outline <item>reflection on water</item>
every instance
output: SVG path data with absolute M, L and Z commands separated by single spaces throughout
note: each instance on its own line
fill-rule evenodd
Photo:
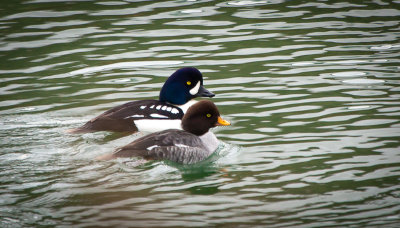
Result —
M 259 1 L 112 1 L 85 1 L 21 0 L 4 3 L 0 15 L 0 75 L 0 164 L 1 169 L 0 214 L 0 227 L 71 226 L 75 227 L 122 226 L 226 226 L 257 225 L 272 227 L 319 227 L 323 226 L 394 227 L 400 223 L 400 175 L 399 168 L 400 162 L 399 29 L 400 1 L 377 1 L 358 3 L 341 2 Z M 191 167 L 184 167 L 162 162 L 143 163 L 137 160 L 93 161 L 96 156 L 107 153 L 140 137 L 141 133 L 129 136 L 102 132 L 83 135 L 65 135 L 65 130 L 79 125 L 111 107 L 136 99 L 155 99 L 165 79 L 177 69 L 186 66 L 195 66 L 203 72 L 205 85 L 217 95 L 212 100 L 218 105 L 221 112 L 234 125 L 215 129 L 216 136 L 224 142 L 224 147 L 207 163 Z

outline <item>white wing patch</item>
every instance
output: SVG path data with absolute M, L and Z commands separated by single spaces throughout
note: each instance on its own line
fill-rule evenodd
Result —
M 180 147 L 190 147 L 184 144 L 175 144 L 175 146 Z
M 146 108 L 148 106 L 143 105 L 145 106 L 140 106 L 140 110 L 141 108 L 142 110 Z
M 151 146 L 147 148 L 146 149 L 150 151 L 151 150 L 154 148 L 160 147 L 158 145 L 154 145 L 152 146 Z
M 136 114 L 134 115 L 130 115 L 132 116 L 125 117 L 125 119 L 132 118 L 142 118 L 145 116 L 143 115 Z
M 175 114 L 179 113 L 179 110 L 175 108 L 172 108 L 171 113 Z
M 156 118 L 167 118 L 169 117 L 160 114 L 154 113 L 150 114 L 151 117 Z

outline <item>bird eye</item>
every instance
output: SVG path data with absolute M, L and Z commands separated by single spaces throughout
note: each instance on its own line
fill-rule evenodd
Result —
M 207 115 L 206 113 L 207 118 L 210 118 L 212 115 L 208 113 Z
M 187 81 L 186 85 L 187 83 L 187 85 L 191 85 L 191 81 Z

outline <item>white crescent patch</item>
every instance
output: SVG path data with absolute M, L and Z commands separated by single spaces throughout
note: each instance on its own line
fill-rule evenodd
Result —
M 195 87 L 194 87 L 189 91 L 191 95 L 194 95 L 198 93 L 200 86 L 200 85 L 201 84 L 199 80 L 198 82 Z

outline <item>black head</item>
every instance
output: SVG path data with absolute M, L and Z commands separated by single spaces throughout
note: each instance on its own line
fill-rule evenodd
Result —
M 190 107 L 184 116 L 182 120 L 182 128 L 186 131 L 190 132 L 196 135 L 202 135 L 209 131 L 210 128 L 217 126 L 226 126 L 231 124 L 229 122 L 221 118 L 218 110 L 215 104 L 208 100 L 202 100 Z
M 172 104 L 182 105 L 186 103 L 190 100 L 196 97 L 212 97 L 216 95 L 204 88 L 203 83 L 203 77 L 200 71 L 193 67 L 186 67 L 178 70 L 171 75 L 167 80 L 160 91 L 160 95 L 159 100 L 164 102 L 168 102 Z

